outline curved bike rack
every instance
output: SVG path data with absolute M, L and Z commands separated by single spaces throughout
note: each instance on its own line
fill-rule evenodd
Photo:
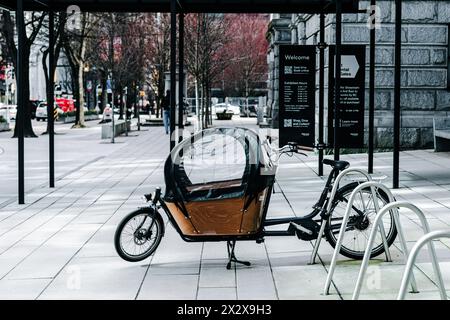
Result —
M 389 203 L 394 202 L 395 200 L 389 188 L 378 182 L 370 181 L 359 185 L 353 191 L 349 199 L 344 217 L 341 226 L 337 242 L 335 248 L 324 288 L 324 295 L 328 295 L 333 276 L 336 266 L 337 260 L 342 244 L 351 210 L 357 194 L 362 190 L 367 188 L 371 189 L 373 199 L 376 199 L 377 189 L 381 189 L 388 195 Z M 391 258 L 384 228 L 379 228 L 385 251 L 387 261 L 391 261 Z M 402 242 L 402 246 L 406 249 L 406 243 L 401 231 L 398 231 Z M 375 209 L 379 216 L 380 209 L 378 206 L 378 201 L 374 201 Z M 395 223 L 398 214 L 394 213 L 394 222 L 396 226 L 400 224 Z M 376 229 L 374 224 L 373 232 L 375 233 L 377 228 Z M 368 252 L 370 257 L 371 248 Z
M 429 248 L 435 275 L 438 281 L 441 299 L 443 300 L 447 300 L 447 295 L 442 277 L 442 274 L 439 265 L 437 261 L 436 253 L 432 241 L 436 239 L 443 238 L 450 238 L 450 230 L 441 230 L 427 233 L 419 239 L 412 249 L 407 261 L 406 267 L 403 276 L 400 289 L 397 300 L 404 300 L 406 293 L 406 289 L 411 278 L 414 265 L 418 254 L 422 247 L 427 244 Z
M 340 181 L 346 176 L 352 173 L 358 173 L 364 177 L 368 181 L 372 181 L 372 177 L 365 171 L 361 169 L 347 168 L 349 169 L 344 170 L 338 175 L 333 184 L 333 187 L 327 204 L 326 211 L 328 213 L 330 212 L 333 200 L 339 187 Z M 326 224 L 326 220 L 322 218 L 322 221 L 318 236 L 314 245 L 313 251 L 310 260 L 310 264 L 315 264 L 315 259 L 317 255 L 318 249 L 319 249 L 324 232 Z
M 398 209 L 403 208 L 408 209 L 414 213 L 419 217 L 422 228 L 425 234 L 429 233 L 430 231 L 429 225 L 423 212 L 416 206 L 407 202 L 395 202 L 387 205 L 380 211 L 375 219 L 373 228 L 369 238 L 368 246 L 366 249 L 364 257 L 352 299 L 357 300 L 360 294 L 363 278 L 366 272 L 370 258 L 370 252 L 372 248 L 375 235 L 374 229 L 381 223 L 381 220 L 386 213 L 393 209 L 396 209 L 394 217 L 395 224 L 401 240 L 403 248 L 402 248 L 406 264 L 408 259 L 408 250 L 406 246 L 403 231 L 400 222 Z M 433 268 L 436 274 L 439 274 L 438 280 L 442 286 L 442 280 L 437 262 L 435 250 L 433 245 L 429 242 L 429 249 L 432 259 Z M 417 292 L 417 284 L 413 275 L 411 283 L 412 292 Z

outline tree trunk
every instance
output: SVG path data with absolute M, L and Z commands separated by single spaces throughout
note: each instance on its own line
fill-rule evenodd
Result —
M 120 98 L 118 102 L 119 104 L 119 118 L 117 118 L 121 120 L 125 117 L 123 117 L 124 113 L 123 96 L 123 89 L 120 85 L 118 88 L 118 92 L 120 93 Z
M 102 89 L 101 98 L 101 109 L 100 111 L 102 114 L 105 107 L 108 102 L 107 85 L 107 80 L 106 73 L 104 72 L 102 72 L 101 77 L 101 85 Z
M 33 137 L 33 138 L 37 137 L 33 130 L 32 126 L 31 117 L 31 113 L 29 99 L 30 92 L 29 75 L 29 56 L 30 54 L 28 49 L 24 48 L 23 52 L 24 66 L 22 74 L 24 78 L 24 85 L 22 89 L 24 93 L 24 102 L 23 100 L 24 105 L 20 106 L 18 104 L 17 109 L 16 124 L 18 123 L 22 122 L 24 131 L 24 137 Z M 18 137 L 18 126 L 16 125 L 14 131 L 13 139 L 14 138 Z M 17 70 L 17 65 L 14 69 Z M 16 78 L 17 80 L 17 73 Z
M 78 108 L 79 118 L 77 124 L 76 122 L 74 127 L 81 128 L 85 127 L 84 112 L 84 86 L 83 71 L 84 67 L 82 62 L 78 66 L 77 82 L 78 88 Z

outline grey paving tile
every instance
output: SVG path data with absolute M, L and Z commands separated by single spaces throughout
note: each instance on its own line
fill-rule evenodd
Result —
M 264 300 L 272 300 L 277 299 L 277 294 L 274 281 L 270 267 L 253 266 L 249 268 L 236 268 L 237 288 L 237 298 L 245 300 L 255 300 L 259 299 Z
M 235 288 L 222 288 L 224 287 L 216 288 L 204 288 L 200 287 L 198 291 L 198 294 L 197 299 L 200 300 L 235 300 L 237 299 L 236 290 Z
M 5 300 L 29 300 L 36 299 L 40 293 L 51 280 L 52 279 L 23 279 L 21 280 L 0 280 L 0 299 Z
M 61 271 L 39 298 L 40 299 L 125 299 L 134 299 L 138 291 L 145 274 L 147 267 L 146 265 L 130 263 L 122 260 L 118 257 L 113 258 L 107 257 L 97 257 L 95 258 L 75 258 L 66 266 Z
M 199 275 L 156 275 L 150 274 L 145 279 L 139 294 L 137 298 L 140 300 L 169 300 L 173 299 L 186 300 L 195 300 L 197 296 L 198 280 Z
M 326 299 L 340 299 L 333 287 L 330 291 L 331 295 L 327 296 L 323 296 L 322 293 L 323 288 L 326 278 L 326 273 L 322 265 L 315 265 L 313 266 L 277 267 L 273 268 L 273 273 L 278 293 L 280 299 L 296 299 L 303 300 Z
M 199 287 L 236 287 L 236 277 L 234 269 L 228 270 L 224 267 L 226 267 L 227 260 L 202 260 L 202 266 L 201 264 Z

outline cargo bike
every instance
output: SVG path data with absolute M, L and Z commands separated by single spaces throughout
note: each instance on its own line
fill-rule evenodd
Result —
M 325 159 L 324 164 L 331 166 L 331 170 L 325 182 L 324 188 L 311 212 L 303 216 L 290 216 L 278 218 L 268 218 L 268 212 L 271 196 L 274 192 L 279 159 L 283 155 L 306 155 L 301 151 L 311 150 L 292 143 L 280 148 L 273 147 L 271 139 L 261 138 L 253 131 L 245 128 L 211 128 L 199 132 L 177 144 L 168 157 L 164 165 L 165 193 L 159 187 L 152 193 L 144 196 L 147 205 L 127 215 L 118 225 L 115 235 L 115 247 L 120 257 L 131 262 L 141 261 L 154 253 L 164 236 L 166 224 L 161 214 L 164 213 L 170 223 L 184 241 L 193 242 L 223 241 L 227 243 L 228 257 L 227 269 L 231 268 L 233 262 L 251 265 L 246 261 L 237 260 L 235 253 L 236 242 L 253 240 L 260 244 L 268 236 L 296 236 L 301 240 L 309 241 L 317 239 L 321 225 L 325 223 L 324 236 L 331 246 L 335 246 L 348 199 L 359 182 L 353 181 L 339 187 L 334 198 L 330 199 L 333 184 L 339 173 L 349 167 L 349 162 Z M 370 189 L 363 189 L 352 207 L 351 215 L 346 230 L 346 240 L 341 247 L 340 254 L 353 259 L 363 259 L 371 225 L 376 214 L 375 201 L 381 207 L 388 203 L 388 196 L 381 190 L 374 197 Z M 393 213 L 389 213 L 383 222 L 387 242 L 389 246 L 394 242 L 397 232 L 394 221 Z M 381 236 L 376 239 L 371 255 L 378 256 L 384 252 L 384 244 Z M 332 201 L 331 209 L 327 211 L 328 201 Z

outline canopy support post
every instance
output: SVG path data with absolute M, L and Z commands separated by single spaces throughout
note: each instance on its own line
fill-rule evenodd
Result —
M 49 36 L 49 82 L 50 86 L 46 89 L 49 91 L 49 100 L 47 106 L 48 124 L 49 146 L 49 187 L 54 189 L 55 185 L 55 172 L 54 139 L 54 111 L 54 68 L 55 64 L 54 49 L 55 44 L 54 33 L 54 13 L 51 9 L 49 12 Z
M 370 33 L 370 48 L 369 77 L 369 119 L 368 142 L 368 173 L 373 175 L 373 171 L 374 149 L 374 123 L 375 101 L 375 59 L 376 33 L 375 35 L 376 27 L 376 14 L 375 10 L 376 0 L 371 0 L 371 9 L 372 23 Z
M 401 23 L 402 15 L 402 5 L 401 0 L 395 0 L 395 53 L 394 84 L 394 141 L 393 164 L 393 188 L 398 190 L 399 186 L 399 173 L 400 151 L 400 138 L 401 116 L 401 103 L 400 99 L 401 81 L 401 33 L 402 21 Z
M 175 135 L 175 128 L 176 106 L 176 39 L 176 20 L 177 4 L 177 0 L 171 0 L 171 7 L 170 5 L 171 13 L 171 27 L 170 50 L 170 121 L 170 150 L 174 149 L 176 140 Z
M 335 90 L 334 113 L 334 160 L 339 160 L 340 156 L 339 132 L 340 122 L 340 101 L 341 79 L 341 56 L 342 34 L 342 4 L 341 0 L 336 0 L 336 42 L 335 65 Z
M 179 17 L 178 25 L 179 30 L 178 55 L 178 74 L 179 79 L 178 84 L 179 88 L 178 93 L 178 128 L 179 130 L 178 135 L 179 136 L 178 141 L 179 142 L 183 141 L 184 122 L 183 124 L 184 118 L 184 14 L 182 10 L 180 10 Z
M 323 170 L 324 148 L 324 139 L 323 135 L 324 131 L 324 85 L 325 78 L 324 71 L 325 48 L 326 46 L 325 39 L 325 17 L 324 13 L 320 13 L 320 32 L 319 55 L 319 107 L 318 144 L 319 144 L 318 149 L 319 154 L 318 161 L 318 175 L 323 177 Z
M 25 204 L 24 157 L 24 130 L 25 102 L 24 81 L 24 68 L 26 68 L 23 56 L 23 51 L 25 44 L 25 32 L 23 0 L 17 0 L 16 15 L 16 22 L 18 47 L 17 54 L 17 68 L 16 72 L 17 84 L 17 113 L 16 122 L 18 138 L 18 204 Z

